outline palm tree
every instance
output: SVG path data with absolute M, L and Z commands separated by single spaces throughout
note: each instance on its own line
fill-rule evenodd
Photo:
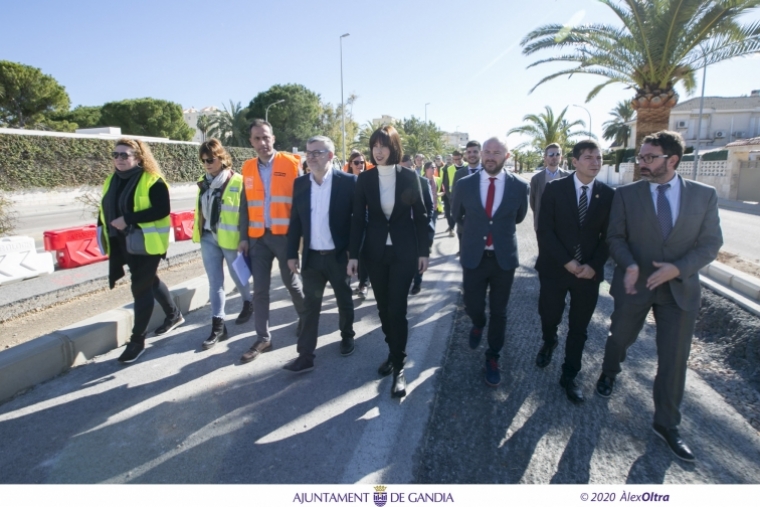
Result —
M 214 118 L 207 115 L 202 115 L 198 117 L 196 124 L 197 129 L 201 132 L 201 141 L 205 143 L 207 134 L 212 126 L 215 122 Z
M 213 123 L 209 126 L 208 135 L 219 139 L 223 145 L 233 147 L 250 147 L 248 131 L 247 129 L 248 123 L 246 116 L 249 108 L 242 108 L 240 101 L 236 104 L 230 99 L 230 109 L 223 105 L 223 111 L 215 116 Z
M 542 26 L 529 33 L 521 42 L 524 54 L 529 55 L 544 49 L 572 49 L 572 52 L 534 62 L 529 67 L 550 62 L 577 62 L 576 67 L 559 71 L 541 79 L 531 91 L 543 83 L 562 75 L 589 74 L 604 77 L 605 81 L 592 89 L 585 100 L 590 100 L 609 84 L 620 83 L 636 90 L 631 105 L 637 113 L 635 145 L 639 145 L 644 136 L 667 128 L 671 109 L 677 104 L 678 96 L 674 88 L 677 83 L 682 83 L 689 94 L 695 90 L 695 71 L 704 67 L 724 60 L 760 52 L 760 21 L 743 26 L 737 22 L 739 17 L 760 5 L 760 0 L 598 0 L 608 6 L 623 23 L 622 27 L 598 24 L 569 27 L 556 24 Z M 638 179 L 638 167 L 634 178 Z
M 635 113 L 630 101 L 620 101 L 609 113 L 612 119 L 603 123 L 603 138 L 606 140 L 612 140 L 614 144 L 623 148 L 627 146 L 631 131 L 631 127 L 628 125 Z
M 526 147 L 531 147 L 538 152 L 542 152 L 547 145 L 557 142 L 562 148 L 563 152 L 567 152 L 572 145 L 570 138 L 581 136 L 596 137 L 591 133 L 584 130 L 570 131 L 575 127 L 580 126 L 585 128 L 585 123 L 581 120 L 570 122 L 565 119 L 567 108 L 566 106 L 556 117 L 551 107 L 545 105 L 545 112 L 537 114 L 528 114 L 522 118 L 527 124 L 510 129 L 507 134 L 522 134 L 527 136 L 531 139 L 514 147 L 519 150 Z

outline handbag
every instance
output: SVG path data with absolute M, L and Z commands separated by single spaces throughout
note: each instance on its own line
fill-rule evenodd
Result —
M 126 232 L 126 248 L 128 253 L 132 255 L 149 255 L 146 249 L 145 244 L 144 234 L 142 229 L 136 226 L 129 226 Z

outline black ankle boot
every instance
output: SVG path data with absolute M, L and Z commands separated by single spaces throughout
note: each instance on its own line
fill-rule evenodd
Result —
M 402 397 L 406 396 L 406 385 L 403 368 L 398 369 L 394 368 L 393 373 L 393 380 L 391 394 L 392 397 Z
M 381 364 L 378 369 L 378 374 L 384 377 L 388 375 L 393 372 L 393 365 L 391 355 L 389 355 L 386 361 Z
M 203 342 L 202 346 L 204 350 L 210 349 L 214 346 L 220 341 L 227 339 L 228 335 L 227 329 L 223 319 L 219 317 L 212 317 L 212 327 L 210 336 Z

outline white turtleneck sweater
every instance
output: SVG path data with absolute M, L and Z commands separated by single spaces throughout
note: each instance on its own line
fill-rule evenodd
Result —
M 376 168 L 378 171 L 381 208 L 387 219 L 390 218 L 395 202 L 396 169 L 394 165 L 387 166 L 379 165 Z M 386 241 L 386 245 L 393 245 L 389 233 Z

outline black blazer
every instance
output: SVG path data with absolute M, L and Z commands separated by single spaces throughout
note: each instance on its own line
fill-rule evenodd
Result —
M 603 281 L 604 274 L 603 270 L 609 254 L 606 238 L 611 207 L 615 191 L 607 185 L 596 180 L 591 187 L 586 219 L 580 226 L 574 175 L 570 175 L 547 184 L 541 199 L 541 211 L 539 215 L 537 235 L 538 239 L 539 253 L 535 268 L 542 277 L 559 278 L 569 273 L 563 266 L 574 258 L 576 247 L 580 244 L 583 263 L 592 267 L 596 272 L 595 281 Z
M 420 184 L 420 176 L 415 172 L 396 165 L 395 203 L 389 220 L 381 208 L 379 181 L 379 171 L 375 169 L 362 172 L 357 179 L 354 197 L 354 207 L 349 251 L 351 259 L 359 259 L 360 247 L 362 256 L 372 261 L 379 262 L 382 258 L 388 233 L 395 248 L 395 255 L 400 260 L 416 260 L 420 257 L 428 257 L 430 244 L 428 235 L 429 221 Z
M 341 256 L 347 260 L 346 254 L 349 244 L 351 229 L 351 220 L 353 209 L 353 198 L 357 176 L 331 168 L 332 184 L 329 211 L 329 223 L 331 235 L 335 246 L 335 256 L 340 260 Z M 298 252 L 301 238 L 303 237 L 304 243 L 303 257 L 301 265 L 305 267 L 308 259 L 311 236 L 311 176 L 307 174 L 294 180 L 293 203 L 287 237 L 287 259 L 298 259 Z

